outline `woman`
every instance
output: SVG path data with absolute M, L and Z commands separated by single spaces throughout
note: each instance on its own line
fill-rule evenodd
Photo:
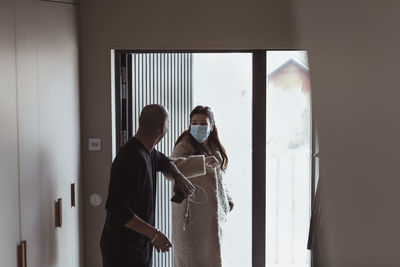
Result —
M 223 176 L 228 164 L 228 159 L 226 152 L 219 139 L 213 113 L 209 107 L 198 106 L 190 113 L 190 127 L 177 140 L 171 157 L 180 170 L 195 186 L 194 194 L 180 204 L 172 203 L 172 216 L 174 247 L 174 267 L 221 267 L 221 251 L 222 225 L 227 215 L 233 208 L 233 203 L 227 191 L 223 181 Z

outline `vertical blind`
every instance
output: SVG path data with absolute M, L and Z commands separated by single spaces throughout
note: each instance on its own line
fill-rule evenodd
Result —
M 192 108 L 192 54 L 186 53 L 132 53 L 132 105 L 133 129 L 135 133 L 139 126 L 138 118 L 143 107 L 149 104 L 160 104 L 167 108 L 170 114 L 170 120 L 169 129 L 163 140 L 158 144 L 157 149 L 168 156 L 171 154 L 175 142 L 181 133 L 188 128 L 189 122 L 189 115 Z M 170 200 L 172 192 L 172 184 L 158 174 L 157 181 L 156 220 L 156 226 L 172 240 L 172 234 L 171 205 Z M 160 254 L 155 251 L 153 254 L 153 267 L 173 267 L 173 250 L 167 253 Z

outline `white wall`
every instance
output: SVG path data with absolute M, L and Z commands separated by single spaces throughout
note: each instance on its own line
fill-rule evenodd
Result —
M 359 266 L 400 266 L 400 256 L 398 252 L 400 240 L 400 215 L 399 210 L 400 196 L 399 192 L 400 184 L 400 123 L 399 116 L 400 112 L 399 67 L 400 55 L 399 51 L 400 43 L 400 3 L 396 1 L 314 1 L 309 0 L 299 2 L 296 10 L 299 39 L 309 52 L 314 108 L 316 112 L 320 142 L 320 175 L 326 182 L 326 196 L 327 204 L 325 208 L 329 220 L 326 231 L 328 248 L 326 255 L 330 266 L 350 267 Z
M 78 62 L 78 41 L 77 16 L 78 6 L 74 5 L 32 0 L 9 1 L 12 20 L 1 32 L 10 31 L 14 36 L 8 40 L 14 40 L 12 49 L 6 50 L 1 47 L 0 52 L 6 54 L 14 60 L 14 65 L 8 65 L 9 69 L 14 71 L 14 76 L 7 75 L 15 81 L 9 88 L 12 96 L 1 98 L 1 106 L 14 103 L 14 107 L 8 111 L 8 120 L 14 117 L 14 123 L 1 120 L 1 128 L 13 133 L 16 149 L 12 151 L 16 156 L 9 152 L 5 156 L 9 160 L 8 167 L 17 166 L 13 176 L 9 176 L 8 186 L 9 194 L 13 194 L 15 201 L 1 193 L 0 198 L 1 203 L 16 203 L 12 207 L 18 222 L 13 224 L 18 230 L 17 241 L 1 240 L 1 248 L 7 244 L 12 246 L 6 257 L 0 257 L 0 266 L 17 266 L 6 262 L 7 257 L 16 260 L 16 244 L 21 240 L 27 240 L 27 266 L 42 267 L 52 266 L 65 267 L 80 266 L 81 259 L 80 220 L 80 209 L 70 207 L 70 183 L 75 182 L 80 192 L 80 156 Z M 63 198 L 63 228 L 55 228 L 54 203 L 59 198 Z M 8 226 L 4 229 L 11 232 L 12 227 Z M 16 190 L 9 188 L 15 183 Z M 22 204 L 19 209 L 18 195 Z M 14 145 L 11 138 L 9 146 Z M 5 82 L 1 79 L 2 87 Z M 79 206 L 79 195 L 77 196 Z

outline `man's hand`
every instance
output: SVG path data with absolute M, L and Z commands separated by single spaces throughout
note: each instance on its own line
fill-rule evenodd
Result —
M 181 192 L 184 196 L 186 198 L 191 195 L 194 191 L 195 188 L 189 180 L 183 175 L 172 161 L 170 161 L 166 166 L 164 170 L 163 169 L 163 173 L 169 176 L 174 178 L 175 182 L 174 188 L 174 192 Z
M 151 241 L 151 242 L 155 249 L 159 252 L 167 252 L 172 246 L 171 242 L 168 239 L 163 233 L 152 226 L 148 224 L 145 224 L 143 231 L 142 231 L 144 235 L 148 237 Z
M 186 198 L 191 195 L 194 191 L 195 187 L 193 185 L 184 175 L 180 174 L 178 174 L 175 178 L 174 192 L 181 192 L 184 196 Z
M 153 245 L 157 250 L 159 253 L 160 251 L 164 252 L 168 251 L 172 246 L 170 242 L 166 236 L 151 225 L 142 220 L 141 218 L 136 215 L 134 215 L 131 220 L 124 225 L 128 228 L 145 236 L 151 240 Z
M 159 252 L 168 252 L 169 250 L 172 246 L 171 242 L 168 239 L 161 231 L 158 231 L 156 234 L 155 238 L 152 243 L 155 249 Z

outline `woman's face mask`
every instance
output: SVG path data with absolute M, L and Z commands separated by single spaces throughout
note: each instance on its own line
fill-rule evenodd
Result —
M 190 133 L 193 137 L 198 143 L 204 143 L 208 138 L 210 134 L 213 130 L 213 126 L 211 124 L 210 120 L 207 115 L 203 114 L 194 114 L 191 119 Z
M 190 133 L 196 141 L 200 143 L 204 143 L 206 141 L 210 134 L 210 129 L 209 125 L 191 125 L 190 129 Z

